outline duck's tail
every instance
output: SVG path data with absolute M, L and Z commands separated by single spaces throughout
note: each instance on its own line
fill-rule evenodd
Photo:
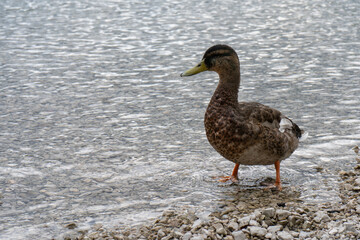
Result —
M 282 116 L 282 118 L 280 122 L 280 129 L 279 127 L 280 132 L 284 132 L 287 130 L 289 130 L 293 132 L 295 136 L 300 140 L 298 141 L 304 141 L 308 136 L 308 132 L 305 131 L 299 128 L 297 124 L 296 124 L 290 119 L 286 117 Z
M 307 131 L 301 130 L 301 138 L 300 136 L 299 141 L 302 141 L 306 140 L 309 134 Z

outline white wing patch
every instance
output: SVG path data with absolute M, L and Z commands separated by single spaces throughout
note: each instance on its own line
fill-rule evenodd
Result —
M 283 133 L 284 132 L 286 131 L 284 130 L 291 130 L 293 125 L 293 124 L 290 120 L 286 118 L 282 118 L 280 122 L 280 124 L 279 131 Z
M 279 131 L 283 133 L 287 130 L 292 130 L 293 126 L 293 125 L 292 121 L 285 117 L 282 117 L 280 123 Z M 309 135 L 308 132 L 301 130 L 301 138 L 300 136 L 299 141 L 303 141 L 307 139 L 308 135 Z

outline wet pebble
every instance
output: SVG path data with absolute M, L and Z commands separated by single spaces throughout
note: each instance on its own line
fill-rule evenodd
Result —
M 76 223 L 72 223 L 74 222 L 70 223 L 69 223 L 65 225 L 65 228 L 69 229 L 73 229 L 77 228 L 77 227 Z

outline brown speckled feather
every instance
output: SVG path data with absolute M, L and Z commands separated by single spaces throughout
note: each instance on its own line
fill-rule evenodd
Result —
M 280 122 L 283 117 L 279 111 L 258 103 L 253 102 L 233 104 L 229 104 L 220 97 L 217 97 L 217 90 L 211 100 L 206 111 L 204 120 L 207 138 L 212 146 L 223 156 L 227 159 L 236 163 L 248 165 L 260 165 L 274 164 L 275 161 L 287 158 L 298 147 L 298 139 L 294 131 L 290 131 L 280 132 Z
M 212 146 L 223 156 L 227 159 L 236 163 L 248 165 L 262 165 L 273 164 L 290 156 L 298 146 L 299 139 L 301 132 L 297 125 L 283 115 L 277 110 L 256 102 L 237 102 L 240 77 L 237 73 L 239 69 L 238 59 L 236 53 L 229 51 L 227 54 L 228 61 L 222 60 L 222 62 L 217 61 L 213 61 L 211 68 L 219 73 L 220 79 L 218 86 L 208 106 L 204 120 L 207 138 Z M 280 121 L 285 118 L 293 125 L 281 132 L 280 129 Z M 212 55 L 216 55 L 216 51 L 212 51 Z M 206 52 L 204 58 L 208 58 Z

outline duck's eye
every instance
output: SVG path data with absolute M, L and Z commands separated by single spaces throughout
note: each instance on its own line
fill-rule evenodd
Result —
M 200 62 L 197 66 L 197 67 L 201 67 L 201 63 Z

